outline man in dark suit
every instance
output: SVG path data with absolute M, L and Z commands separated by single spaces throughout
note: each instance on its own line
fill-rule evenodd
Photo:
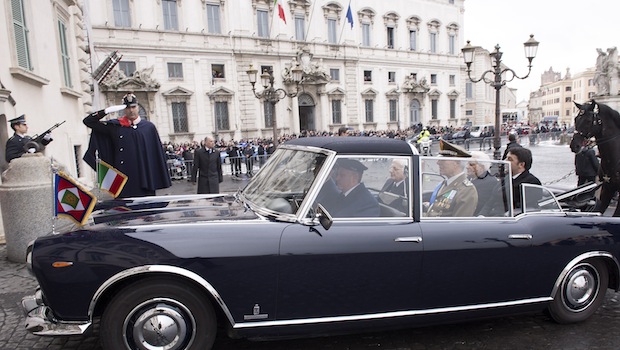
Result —
M 408 175 L 406 169 L 406 161 L 402 159 L 394 159 L 389 169 L 390 178 L 386 180 L 379 194 L 379 200 L 383 203 L 395 209 L 404 213 L 408 213 L 408 201 L 407 201 L 409 189 L 408 188 Z M 385 193 L 393 194 L 395 196 L 389 196 Z
M 490 157 L 485 153 L 481 151 L 471 151 L 472 158 L 469 162 L 467 167 L 468 177 L 477 190 L 478 196 L 478 203 L 475 211 L 474 212 L 474 216 L 478 216 L 487 201 L 496 196 L 501 196 L 501 192 L 496 192 L 496 187 L 498 184 L 498 179 L 489 173 L 488 168 L 489 170 L 491 164 Z
M 215 140 L 209 136 L 204 139 L 204 146 L 197 150 L 194 155 L 194 164 L 192 174 L 192 182 L 195 182 L 198 173 L 198 179 L 197 194 L 215 194 L 219 193 L 219 184 L 223 181 L 223 177 L 220 154 L 219 150 L 215 149 Z
M 515 147 L 510 149 L 507 155 L 506 160 L 511 163 L 511 170 L 513 193 L 513 202 L 514 208 L 521 208 L 521 184 L 525 183 L 541 185 L 540 180 L 535 176 L 529 172 L 532 164 L 532 154 L 529 149 L 521 147 Z M 528 205 L 534 205 L 535 201 L 541 198 L 528 198 Z
M 517 147 L 521 147 L 521 146 L 518 142 L 518 138 L 516 133 L 511 133 L 508 135 L 508 139 L 509 143 L 506 146 L 506 148 L 503 155 L 502 160 L 505 160 L 509 151 L 513 148 Z
M 512 179 L 513 208 L 516 210 L 515 214 L 519 212 L 517 208 L 522 210 L 521 193 L 522 184 L 526 183 L 530 184 L 541 185 L 540 180 L 535 176 L 529 172 L 532 164 L 532 154 L 529 149 L 521 147 L 513 147 L 507 154 L 506 159 L 510 164 L 510 175 Z M 500 197 L 496 196 L 486 202 L 479 215 L 486 216 L 503 216 L 504 213 L 509 210 L 508 199 L 508 193 L 504 196 Z M 526 197 L 527 203 L 526 208 L 538 209 L 538 203 L 542 196 L 542 192 L 538 191 L 529 191 Z M 505 186 L 507 180 L 502 178 L 494 191 L 496 193 L 500 193 Z
M 378 217 L 380 213 L 379 204 L 361 181 L 363 173 L 368 168 L 356 159 L 339 159 L 336 164 L 337 168 L 336 172 L 335 181 L 336 185 L 341 192 L 338 204 L 328 209 L 330 213 L 333 217 Z
M 576 174 L 578 177 L 578 186 L 582 185 L 588 182 L 595 182 L 596 177 L 598 173 L 599 165 L 599 161 L 596 156 L 594 149 L 591 148 L 584 145 L 580 149 L 575 155 L 575 166 Z

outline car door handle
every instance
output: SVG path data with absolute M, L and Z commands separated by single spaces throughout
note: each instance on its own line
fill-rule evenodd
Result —
M 418 243 L 422 242 L 422 237 L 418 236 L 413 236 L 415 237 L 399 237 L 395 239 L 395 242 L 411 242 Z
M 522 239 L 529 240 L 533 238 L 531 234 L 512 234 L 507 237 L 510 239 Z

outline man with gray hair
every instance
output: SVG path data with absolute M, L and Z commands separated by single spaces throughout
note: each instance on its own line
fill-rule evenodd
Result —
M 195 152 L 194 159 L 194 165 L 192 171 L 192 182 L 195 182 L 198 174 L 198 179 L 197 194 L 215 194 L 219 193 L 219 185 L 223 180 L 223 176 L 221 164 L 220 151 L 215 148 L 215 140 L 211 137 L 205 137 L 203 146 Z
M 477 206 L 474 212 L 474 216 L 477 216 L 488 199 L 498 194 L 493 192 L 498 183 L 498 179 L 489 173 L 488 169 L 490 168 L 491 162 L 490 158 L 486 153 L 479 151 L 471 151 L 472 158 L 469 162 L 467 166 L 468 177 L 473 185 L 475 186 L 478 194 L 478 201 Z

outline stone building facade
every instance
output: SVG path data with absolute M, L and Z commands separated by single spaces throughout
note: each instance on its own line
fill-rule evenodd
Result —
M 90 15 L 95 55 L 101 59 L 116 49 L 123 57 L 115 71 L 99 86 L 103 105 L 118 103 L 125 90 L 135 91 L 145 115 L 156 124 L 163 139 L 178 142 L 201 139 L 208 135 L 228 140 L 272 136 L 272 118 L 276 118 L 279 134 L 299 133 L 304 130 L 333 131 L 343 126 L 359 130 L 403 129 L 419 123 L 426 125 L 461 125 L 465 123 L 465 79 L 460 49 L 463 45 L 464 0 L 394 0 L 387 2 L 360 0 L 351 3 L 351 16 L 348 1 L 282 0 L 284 20 L 280 18 L 278 6 L 271 0 L 157 0 L 92 1 Z M 295 91 L 295 85 L 285 76 L 297 63 L 305 71 L 296 98 L 283 97 L 274 108 L 254 96 L 246 72 L 251 66 L 259 71 L 273 70 L 274 87 Z M 255 88 L 259 93 L 263 88 L 259 80 Z
M 551 124 L 556 123 L 560 126 L 565 125 L 569 126 L 573 124 L 573 120 L 576 114 L 576 109 L 574 102 L 582 103 L 596 97 L 596 87 L 594 81 L 595 73 L 593 67 L 573 75 L 568 68 L 564 76 L 559 72 L 555 72 L 551 66 L 548 70 L 541 75 L 541 82 L 542 84 L 538 90 L 530 93 L 529 116 L 529 122 L 534 125 L 542 122 Z

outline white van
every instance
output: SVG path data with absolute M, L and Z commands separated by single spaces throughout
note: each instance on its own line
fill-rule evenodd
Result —
M 494 125 L 492 124 L 483 124 L 481 125 L 473 125 L 470 129 L 470 134 L 472 138 L 478 138 L 484 130 L 486 128 L 488 132 L 492 133 L 490 135 L 494 135 Z

